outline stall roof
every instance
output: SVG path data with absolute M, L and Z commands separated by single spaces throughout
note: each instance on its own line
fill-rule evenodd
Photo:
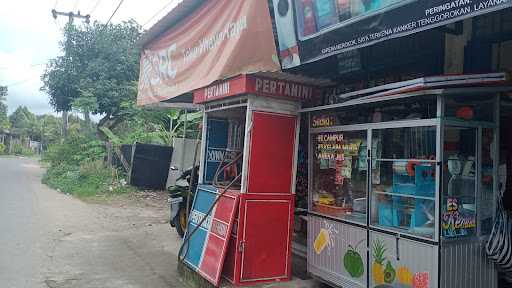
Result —
M 334 104 L 319 106 L 302 109 L 301 112 L 309 112 L 363 104 L 417 96 L 449 93 L 488 92 L 499 92 L 512 91 L 512 84 L 505 73 L 491 73 L 487 74 L 455 75 L 434 76 L 426 77 L 379 86 L 348 93 L 338 95 L 336 98 L 340 101 Z
M 194 11 L 203 4 L 207 0 L 182 0 L 178 5 L 167 14 L 159 20 L 149 29 L 144 33 L 142 35 L 138 42 L 138 46 L 142 47 L 146 46 L 146 45 L 183 20 Z

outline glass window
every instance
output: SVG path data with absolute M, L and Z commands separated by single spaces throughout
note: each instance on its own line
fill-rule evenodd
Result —
M 477 128 L 455 127 L 446 127 L 445 130 L 443 172 L 443 187 L 441 219 L 442 236 L 446 238 L 451 238 L 474 235 L 476 230 L 476 188 Z
M 411 128 L 399 128 L 372 130 L 373 143 L 377 147 L 372 153 L 372 214 L 371 221 L 372 225 L 427 238 L 433 238 L 435 229 L 436 157 L 436 127 L 415 127 Z
M 312 210 L 316 212 L 331 216 L 364 223 L 366 222 L 367 173 L 368 168 L 366 147 L 367 137 L 367 131 L 348 131 L 344 132 L 336 132 L 312 134 L 312 153 L 313 151 L 312 172 Z
M 458 96 L 450 96 L 446 98 L 446 107 L 445 112 L 446 118 L 448 118 L 465 121 L 481 121 L 494 122 L 495 99 L 494 95 L 483 95 L 475 96 L 462 95 Z

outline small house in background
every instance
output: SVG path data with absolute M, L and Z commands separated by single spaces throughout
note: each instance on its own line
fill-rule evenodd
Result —
M 38 153 L 40 144 L 36 141 L 31 141 L 29 137 L 21 135 L 20 131 L 3 129 L 4 130 L 0 130 L 0 143 L 6 147 L 2 153 L 7 154 L 11 154 L 15 153 L 15 149 L 17 146 L 32 149 L 34 153 Z M 35 151 L 32 147 L 35 145 L 39 145 Z

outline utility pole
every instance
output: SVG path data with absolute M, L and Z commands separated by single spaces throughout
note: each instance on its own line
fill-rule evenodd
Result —
M 76 14 L 72 12 L 63 12 L 57 11 L 54 9 L 52 9 L 51 12 L 54 19 L 57 19 L 58 16 L 67 16 L 69 17 L 68 24 L 72 23 L 74 18 L 85 19 L 85 23 L 89 24 L 90 22 L 90 16 L 89 14 L 85 15 L 81 15 L 79 10 Z
M 71 11 L 66 13 L 67 12 L 63 12 L 52 9 L 51 12 L 54 19 L 57 19 L 58 16 L 67 16 L 68 18 L 68 25 L 72 25 L 74 18 L 83 19 L 84 19 L 85 23 L 88 24 L 90 23 L 90 14 L 85 15 L 81 15 L 79 10 L 76 14 Z M 67 136 L 68 122 L 68 112 L 69 111 L 65 110 L 62 113 L 62 118 L 63 122 L 62 133 L 64 138 L 68 137 Z M 69 41 L 69 39 L 66 44 L 66 58 L 69 59 L 68 53 Z

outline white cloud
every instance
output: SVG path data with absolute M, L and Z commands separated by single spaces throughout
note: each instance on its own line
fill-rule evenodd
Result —
M 99 0 L 17 0 L 15 1 L 4 1 L 0 10 L 0 85 L 16 84 L 9 87 L 9 93 L 7 100 L 10 112 L 14 111 L 19 105 L 24 105 L 37 114 L 47 113 L 53 111 L 48 103 L 48 97 L 38 89 L 42 86 L 40 76 L 44 69 L 44 65 L 33 65 L 44 63 L 49 59 L 59 55 L 60 30 L 67 21 L 67 17 L 61 16 L 56 20 L 53 19 L 50 11 L 55 7 L 58 11 L 69 12 L 76 6 L 76 10 L 80 10 L 82 15 L 89 13 Z M 143 28 L 148 28 L 178 4 L 182 0 L 148 0 L 144 1 L 136 0 L 125 0 L 112 20 L 113 24 L 132 18 L 141 24 L 145 23 L 158 11 L 171 2 L 174 2 L 161 12 Z M 108 0 L 101 0 L 91 16 L 92 21 L 106 22 L 120 1 Z

